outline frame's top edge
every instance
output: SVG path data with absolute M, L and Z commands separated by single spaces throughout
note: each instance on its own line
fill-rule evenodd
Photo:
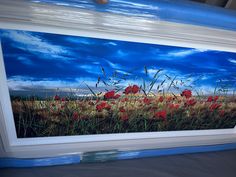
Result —
M 236 31 L 236 11 L 230 10 L 225 9 L 217 7 L 213 7 L 208 5 L 192 2 L 184 0 L 144 0 L 110 0 L 110 2 L 104 5 L 96 4 L 94 0 L 35 0 L 31 0 L 31 2 L 38 3 L 44 3 L 56 5 L 61 6 L 81 8 L 103 12 L 107 12 L 112 13 L 124 15 L 141 17 L 155 19 L 160 19 L 165 21 L 169 21 L 209 27 Z

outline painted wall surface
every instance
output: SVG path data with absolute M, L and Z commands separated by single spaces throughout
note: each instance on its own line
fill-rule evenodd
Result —
M 236 53 L 210 50 L 206 49 L 180 47 L 103 39 L 33 32 L 10 30 L 1 30 L 3 56 L 15 122 L 18 137 L 31 137 L 98 134 L 117 133 L 163 131 L 182 130 L 212 129 L 233 128 L 236 122 L 235 76 L 236 64 Z

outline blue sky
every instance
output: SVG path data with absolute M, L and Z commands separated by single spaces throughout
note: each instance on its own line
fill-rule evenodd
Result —
M 213 92 L 216 85 L 220 83 L 226 85 L 230 90 L 235 89 L 236 73 L 236 53 L 209 50 L 178 47 L 112 40 L 108 40 L 92 38 L 44 33 L 9 30 L 1 30 L 1 38 L 4 60 L 8 82 L 10 90 L 24 90 L 37 88 L 52 89 L 58 88 L 62 90 L 75 89 L 80 89 L 80 93 L 89 93 L 86 84 L 97 91 L 103 91 L 106 89 L 112 89 L 113 85 L 109 87 L 100 82 L 97 89 L 95 87 L 98 77 L 106 81 L 114 82 L 119 80 L 125 76 L 126 79 L 119 83 L 120 88 L 132 84 L 143 85 L 143 80 L 149 84 L 157 70 L 162 69 L 157 80 L 157 84 L 166 79 L 166 83 L 162 86 L 165 90 L 171 80 L 167 79 L 176 77 L 177 86 L 182 90 L 191 85 L 198 91 L 204 93 L 209 93 Z M 106 74 L 106 78 L 103 76 L 101 67 L 105 69 Z M 148 73 L 145 73 L 144 66 L 146 66 Z M 112 77 L 116 70 L 116 77 Z M 182 80 L 185 84 L 180 84 Z

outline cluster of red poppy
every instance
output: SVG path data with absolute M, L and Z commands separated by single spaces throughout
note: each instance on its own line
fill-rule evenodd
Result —
M 210 110 L 213 111 L 219 109 L 222 105 L 217 103 L 213 103 L 210 107 Z
M 185 103 L 185 106 L 194 106 L 197 102 L 194 98 L 190 99 L 188 99 L 192 97 L 192 91 L 190 90 L 184 89 L 186 90 L 182 91 L 181 96 L 186 98 L 187 99 Z
M 186 99 L 185 106 L 193 106 L 198 102 L 194 99 L 188 99 L 187 101 Z
M 134 94 L 138 93 L 140 89 L 139 86 L 135 85 L 131 86 L 126 87 L 124 92 L 126 95 L 129 94 L 133 93 Z
M 192 95 L 192 94 L 191 90 L 186 90 L 188 89 L 184 90 L 181 94 L 182 97 L 186 97 L 187 99 L 191 97 Z
M 218 100 L 219 96 L 216 96 L 212 97 L 214 96 L 209 96 L 207 100 L 207 102 L 211 102 L 209 103 L 213 102 L 210 106 L 210 108 L 209 106 L 210 111 L 218 110 L 222 105 L 215 102 Z M 224 110 L 220 110 L 220 115 L 222 116 L 224 114 Z
M 150 104 L 152 100 L 146 97 L 143 99 L 144 104 L 149 105 Z
M 125 97 L 126 98 L 121 99 L 121 102 L 127 102 L 129 99 Z
M 178 109 L 180 105 L 178 104 L 171 104 L 170 103 L 169 108 L 173 110 L 174 109 Z
M 123 106 L 119 108 L 120 115 L 120 119 L 123 121 L 127 121 L 129 118 L 127 113 L 126 112 L 125 108 Z
M 185 89 L 187 90 L 182 91 L 181 96 L 186 98 L 185 102 L 184 100 L 184 105 L 187 107 L 194 106 L 197 102 L 194 98 L 190 98 L 192 97 L 192 92 L 193 91 Z M 206 102 L 208 102 L 212 103 L 209 107 L 210 111 L 219 110 L 220 116 L 224 114 L 224 110 L 220 110 L 219 109 L 222 105 L 215 102 L 217 101 L 219 97 L 217 96 L 209 96 Z M 171 103 L 175 98 L 173 97 L 169 97 L 165 98 L 162 96 L 160 96 L 157 101 L 161 103 L 162 102 L 166 99 L 167 105 L 170 110 L 171 111 L 179 109 L 180 105 L 181 104 Z M 87 104 L 92 105 L 96 105 L 96 109 L 99 113 L 100 112 L 105 109 L 106 110 L 110 110 L 112 106 L 105 101 L 101 101 L 97 100 L 96 104 L 92 102 L 90 104 L 90 102 Z M 124 94 L 135 94 L 139 92 L 140 88 L 136 85 L 125 87 Z M 104 94 L 104 98 L 105 100 L 110 99 L 116 99 L 120 98 L 121 94 L 116 94 L 114 90 L 110 91 L 109 91 Z M 124 106 L 120 106 L 122 107 L 119 107 L 119 114 L 122 121 L 128 120 L 128 115 Z M 154 113 L 154 117 L 162 120 L 166 120 L 167 116 L 167 110 L 163 110 L 158 112 Z M 146 97 L 145 97 L 141 100 L 139 100 L 141 104 L 142 102 L 146 105 L 150 105 L 152 103 L 153 99 Z M 55 94 L 54 99 L 55 100 L 67 101 L 66 98 L 60 98 L 60 96 L 56 95 Z M 77 120 L 79 116 L 78 112 L 74 112 L 72 116 L 73 120 Z M 119 100 L 122 102 L 127 102 L 129 99 L 126 97 Z M 111 104 L 116 104 L 116 102 L 112 100 Z M 179 100 L 178 103 L 181 103 L 181 100 Z
M 104 98 L 107 99 L 117 99 L 122 95 L 118 94 L 115 94 L 115 91 L 113 90 L 111 91 L 109 91 L 105 93 Z
M 61 98 L 60 96 L 56 95 L 55 95 L 53 99 L 53 100 L 58 101 L 64 101 L 62 102 L 67 101 L 68 101 L 68 98 L 64 98 L 64 97 Z
M 164 100 L 164 97 L 162 96 L 160 96 L 158 101 L 161 102 L 165 101 Z
M 157 112 L 154 114 L 154 118 L 155 117 L 162 120 L 166 120 L 167 116 L 167 112 L 164 110 Z
M 107 102 L 103 101 L 97 105 L 96 106 L 97 111 L 101 112 L 103 109 L 110 110 L 111 108 L 111 104 L 110 106 Z
M 60 100 L 60 96 L 56 95 L 54 97 L 55 102 L 56 101 Z
M 214 96 L 209 96 L 207 100 L 207 102 L 216 102 L 218 100 L 219 96 L 216 96 L 212 97 Z

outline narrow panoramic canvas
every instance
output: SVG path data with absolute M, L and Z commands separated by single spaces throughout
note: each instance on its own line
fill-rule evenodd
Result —
M 83 37 L 34 32 L 11 30 L 1 30 L 1 41 L 5 68 L 17 135 L 19 137 L 36 137 L 102 134 L 137 132 L 150 132 L 184 130 L 195 130 L 233 128 L 236 122 L 236 98 L 235 94 L 236 84 L 236 53 L 193 48 L 178 47 L 161 45 Z

